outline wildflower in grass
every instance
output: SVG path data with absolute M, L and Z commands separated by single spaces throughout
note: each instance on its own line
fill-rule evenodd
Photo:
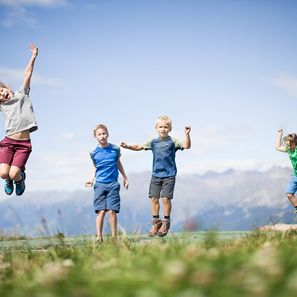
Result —
M 218 258 L 220 253 L 218 249 L 214 247 L 213 247 L 209 249 L 208 248 L 207 254 L 208 258 L 212 260 L 214 260 Z
M 246 292 L 248 292 L 249 296 L 259 297 L 263 297 L 267 296 L 268 292 L 268 284 L 266 279 L 264 275 L 258 272 L 253 272 L 255 273 L 245 273 L 245 275 L 242 282 L 242 285 Z
M 66 279 L 70 270 L 74 265 L 74 263 L 70 260 L 65 260 L 63 261 L 53 262 L 49 262 L 44 265 L 44 267 L 36 272 L 35 277 L 36 282 L 44 286 L 49 287 L 53 286 L 56 282 Z
M 192 243 L 192 244 L 187 245 L 184 251 L 184 254 L 185 258 L 188 258 L 192 260 L 198 257 L 199 253 L 199 250 L 197 244 Z
M 0 274 L 5 273 L 6 273 L 6 272 L 11 266 L 12 265 L 8 262 L 0 262 Z
M 251 257 L 249 264 L 249 268 L 252 268 L 260 270 L 264 272 L 268 275 L 274 277 L 278 277 L 282 275 L 283 271 L 282 266 L 279 260 L 276 248 L 271 242 L 266 242 L 261 246 L 257 249 Z
M 118 261 L 119 263 L 118 259 L 114 258 L 109 259 L 111 260 L 105 261 L 96 261 L 92 267 L 94 271 L 104 270 L 105 269 L 109 269 L 109 268 L 118 266 Z
M 185 277 L 187 272 L 187 266 L 184 261 L 178 260 L 173 260 L 166 263 L 166 265 L 164 271 L 166 278 L 167 276 L 169 280 L 174 281 L 179 280 Z
M 204 266 L 196 269 L 192 274 L 190 278 L 190 283 L 192 284 L 201 286 L 201 285 L 205 286 L 210 284 L 215 281 L 215 273 L 214 269 L 210 266 Z

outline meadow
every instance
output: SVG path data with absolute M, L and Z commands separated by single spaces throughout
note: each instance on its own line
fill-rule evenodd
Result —
M 58 296 L 90 297 L 94 296 L 119 297 L 167 297 L 171 296 L 186 297 L 206 297 L 259 296 L 292 297 L 297 295 L 297 233 L 292 231 L 283 233 L 254 231 L 252 232 L 227 234 L 223 235 L 219 232 L 207 232 L 172 234 L 165 238 L 149 238 L 139 235 L 122 235 L 115 241 L 107 237 L 103 244 L 96 244 L 94 236 L 65 238 L 60 234 L 51 238 L 30 239 L 25 237 L 10 237 L 6 235 L 0 236 L 0 297 L 29 296 L 47 297 Z

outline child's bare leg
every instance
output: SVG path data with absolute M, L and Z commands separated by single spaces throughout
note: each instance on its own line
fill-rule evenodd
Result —
M 9 172 L 11 167 L 10 166 L 10 165 L 3 163 L 1 163 L 0 166 L 0 177 L 4 179 L 9 179 Z
M 97 234 L 98 240 L 102 240 L 103 239 L 102 235 L 103 225 L 105 213 L 107 211 L 103 210 L 99 210 L 101 211 L 98 211 L 96 219 L 96 224 Z
M 162 225 L 157 234 L 158 236 L 162 237 L 166 236 L 170 227 L 170 223 L 171 205 L 171 199 L 167 198 L 168 197 L 163 197 L 163 200 L 164 218 L 162 221 Z
M 163 199 L 164 215 L 164 216 L 169 217 L 170 217 L 172 205 L 171 203 L 171 199 L 167 198 L 168 197 L 163 197 L 162 201 Z
M 151 206 L 152 216 L 158 216 L 159 214 L 160 208 L 159 199 L 155 197 L 151 197 Z
M 292 194 L 288 193 L 287 196 L 292 205 L 295 207 L 297 206 L 297 200 L 294 195 L 295 194 Z
M 9 173 L 9 179 L 16 181 L 22 180 L 21 179 L 21 174 L 20 174 L 22 170 L 21 168 L 15 166 L 11 166 Z
M 111 235 L 112 237 L 116 237 L 117 235 L 117 217 L 116 212 L 112 210 L 108 210 L 110 223 L 111 229 Z

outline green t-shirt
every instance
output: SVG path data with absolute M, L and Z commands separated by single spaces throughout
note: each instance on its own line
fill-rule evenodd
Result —
M 291 150 L 287 147 L 286 149 L 289 156 L 290 160 L 292 164 L 294 174 L 297 176 L 297 151 L 296 147 L 295 150 Z

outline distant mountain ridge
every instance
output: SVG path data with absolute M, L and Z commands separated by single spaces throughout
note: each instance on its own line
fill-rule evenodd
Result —
M 239 171 L 231 169 L 221 173 L 215 172 L 209 172 L 202 175 L 193 174 L 189 175 L 178 175 L 173 203 L 172 220 L 172 231 L 180 231 L 188 228 L 230 230 L 250 230 L 260 226 L 272 223 L 297 223 L 288 200 L 283 194 L 290 175 L 290 168 L 275 167 L 263 172 L 253 171 Z M 27 192 L 21 197 L 12 197 L 0 202 L 0 229 L 10 232 L 14 231 L 34 236 L 47 235 L 62 232 L 68 235 L 89 234 L 95 233 L 95 215 L 92 204 L 93 196 L 93 191 L 85 189 L 71 192 L 63 191 L 49 191 Z M 150 172 L 129 175 L 130 187 L 128 191 L 121 189 L 121 211 L 119 215 L 119 226 L 127 232 L 144 232 L 148 230 L 151 218 L 150 211 L 150 202 L 147 195 L 150 178 Z M 106 231 L 108 231 L 108 220 L 106 220 Z

